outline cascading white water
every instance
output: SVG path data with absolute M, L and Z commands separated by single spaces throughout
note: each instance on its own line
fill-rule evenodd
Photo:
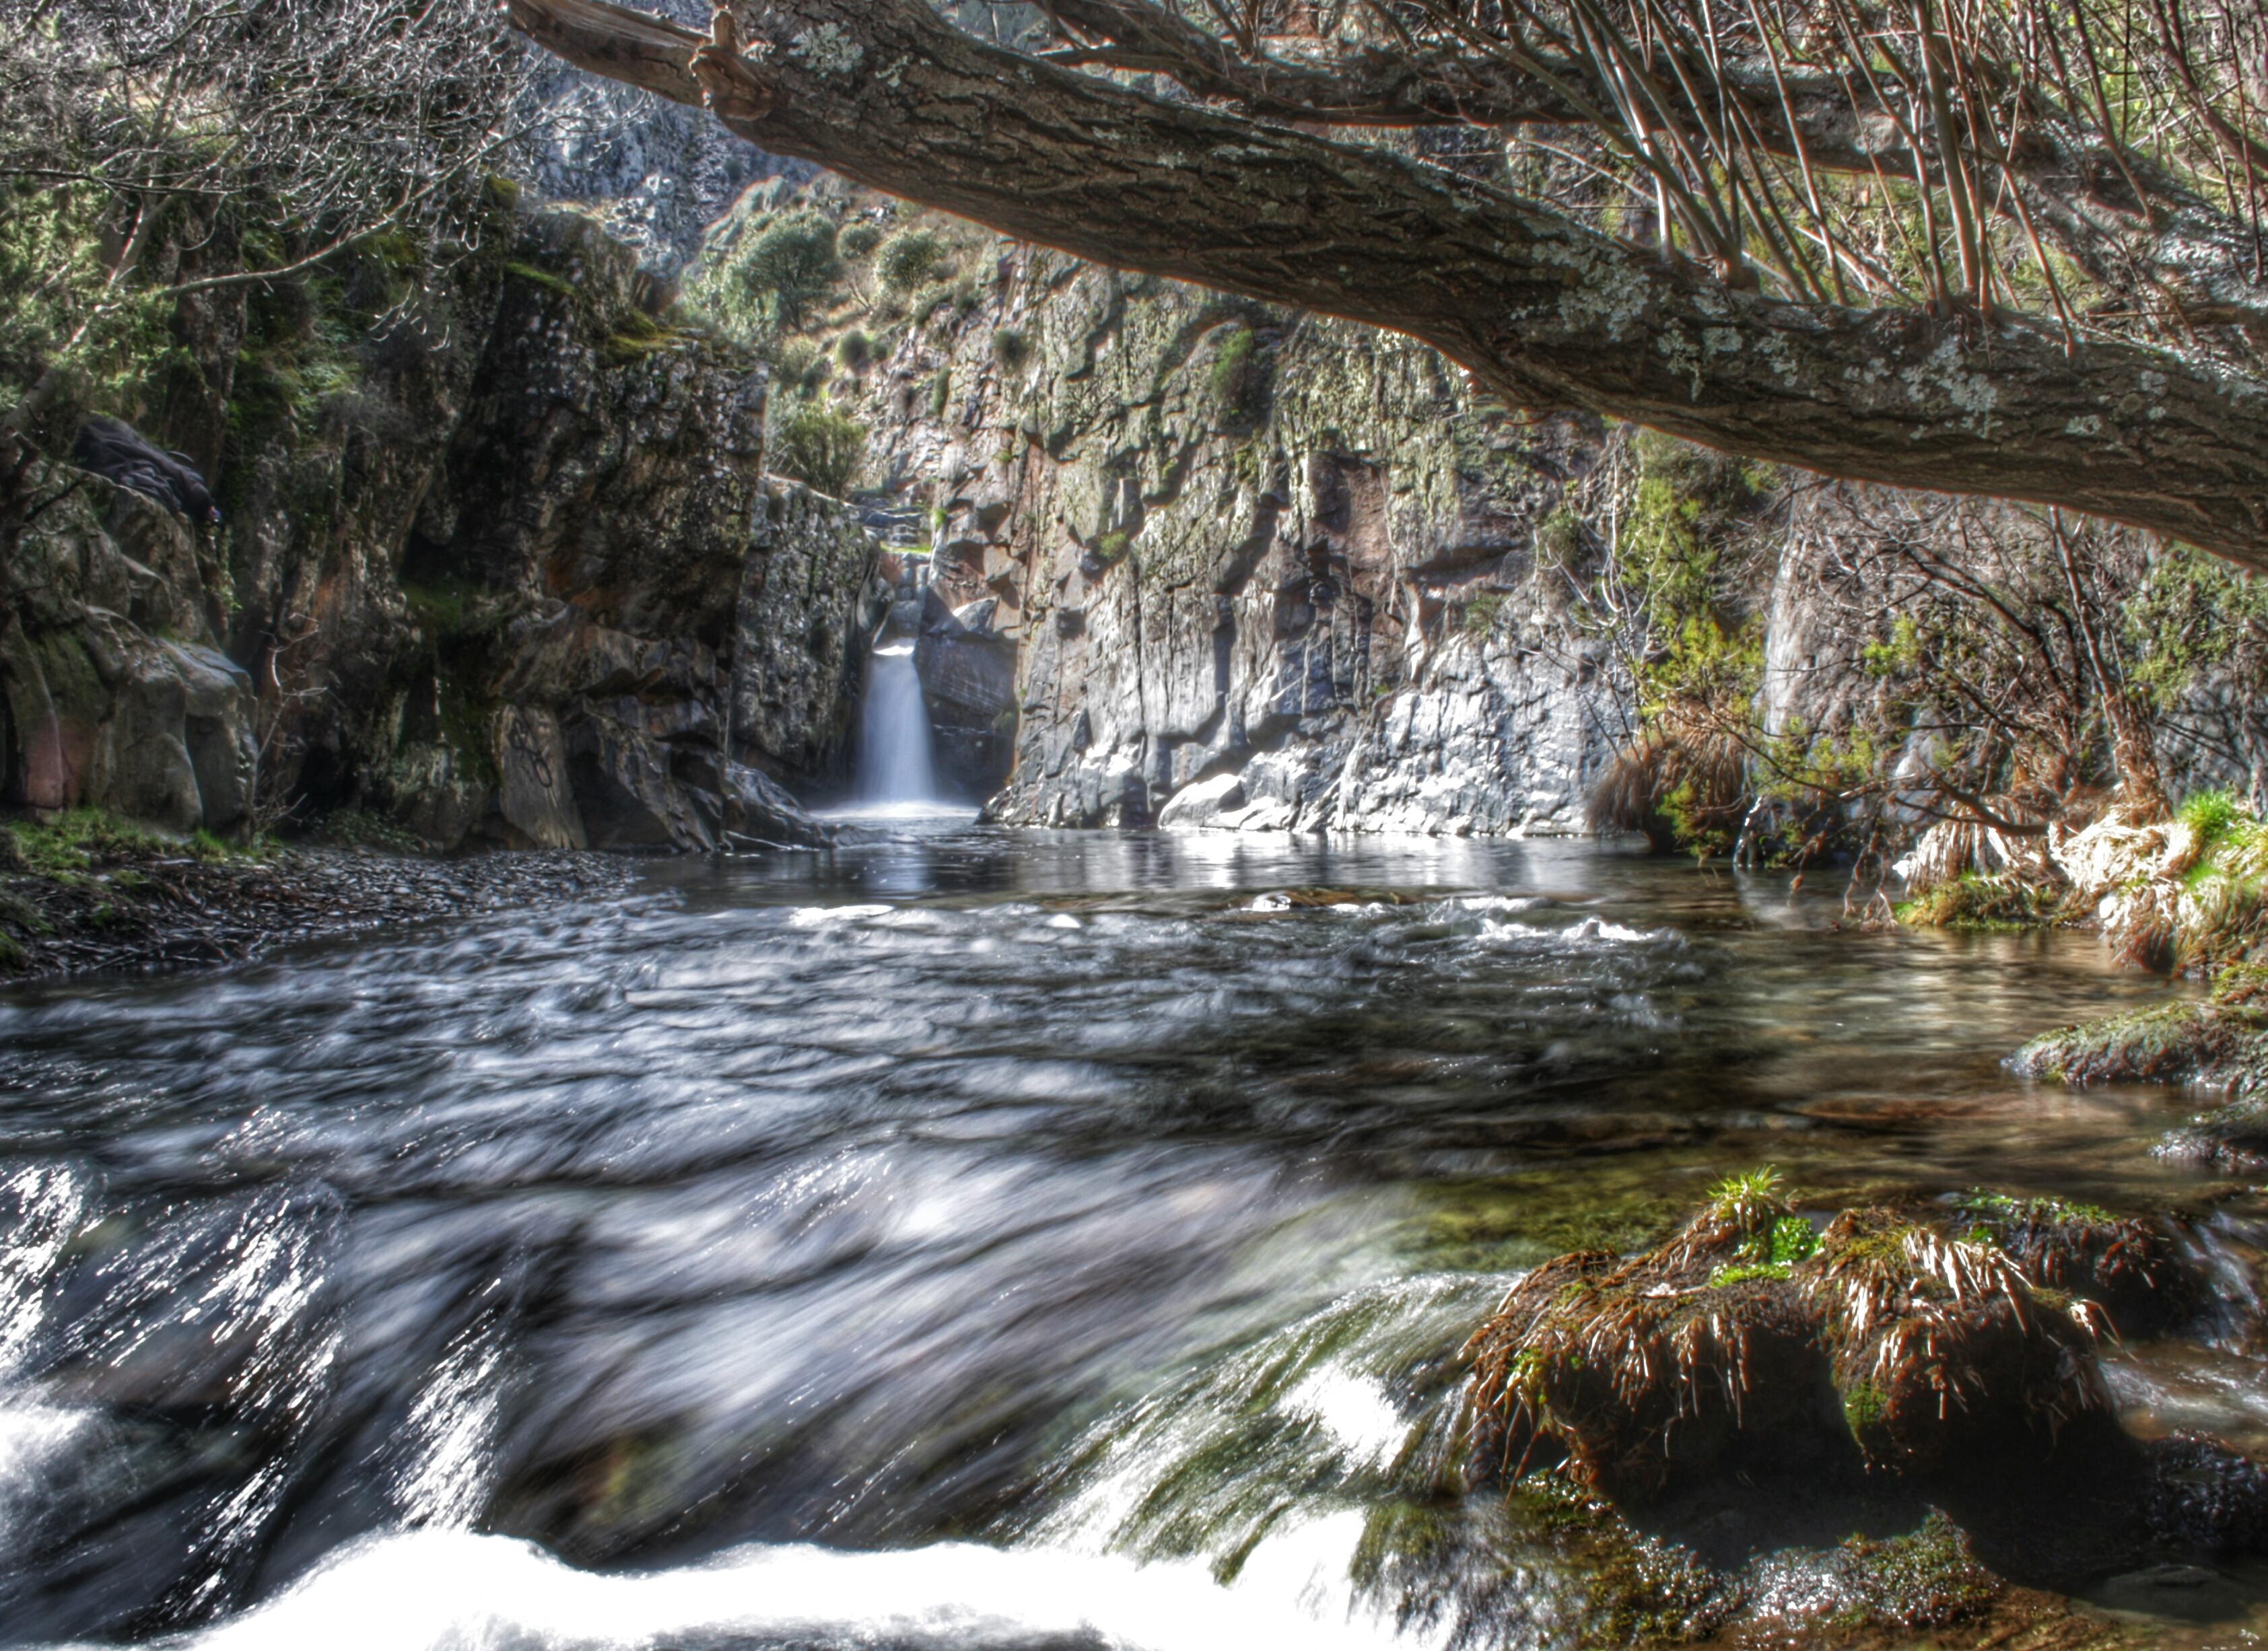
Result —
M 936 801 L 930 721 L 916 666 L 913 643 L 905 642 L 875 649 L 870 659 L 864 711 L 858 799 L 866 806 L 917 804 Z

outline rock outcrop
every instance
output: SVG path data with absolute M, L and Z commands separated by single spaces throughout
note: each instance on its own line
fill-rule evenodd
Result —
M 257 759 L 253 679 L 213 644 L 207 559 L 187 522 L 149 497 L 89 474 L 47 466 L 33 485 L 52 499 L 13 570 L 18 596 L 0 630 L 0 795 L 40 808 L 60 809 L 92 802 L 180 832 L 234 829 L 252 811 Z
M 784 782 L 840 789 L 847 785 L 865 647 L 888 607 L 890 591 L 878 566 L 878 543 L 849 507 L 792 481 L 773 481 L 765 485 L 763 515 L 741 583 L 731 715 L 731 747 L 735 759 Z
M 1569 481 L 1597 460 L 1601 432 L 1575 420 L 1528 422 L 1475 402 L 1456 371 L 1428 349 L 1391 337 L 988 243 L 961 254 L 990 274 L 946 319 L 909 330 L 890 356 L 843 389 L 872 424 L 875 472 L 925 481 L 939 593 L 986 652 L 945 642 L 924 648 L 923 676 L 946 752 L 968 741 L 968 772 L 986 768 L 984 710 L 998 739 L 1013 722 L 1013 771 L 990 806 L 997 818 L 1055 825 L 1189 825 L 1457 832 L 1580 829 L 1583 794 L 1625 732 L 1627 698 L 1609 647 L 1569 616 L 1562 566 L 1537 539 Z M 1017 648 L 1014 715 L 992 686 L 1007 644 Z M 1233 808 L 1202 806 L 1233 774 L 1245 800 Z
M 814 841 L 818 831 L 780 787 L 841 776 L 877 547 L 841 507 L 764 482 L 762 369 L 747 351 L 678 326 L 631 252 L 572 212 L 522 215 L 500 204 L 492 253 L 467 260 L 409 308 L 397 307 L 400 272 L 358 266 L 332 312 L 308 313 L 308 292 L 254 293 L 233 310 L 186 307 L 178 328 L 203 390 L 162 410 L 163 435 L 217 475 L 228 520 L 209 539 L 153 502 L 55 466 L 71 497 L 37 518 L 17 558 L 14 610 L 5 633 L 8 800 L 48 807 L 89 803 L 180 828 L 233 829 L 253 812 L 370 811 L 445 850 L 479 842 L 554 848 L 715 848 L 736 840 Z

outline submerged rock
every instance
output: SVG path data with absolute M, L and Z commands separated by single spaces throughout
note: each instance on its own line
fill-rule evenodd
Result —
M 2025 1045 L 2006 1064 L 2021 1076 L 2058 1080 L 2076 1087 L 2120 1082 L 2178 1083 L 2228 1096 L 2229 1104 L 2168 1136 L 2158 1149 L 2164 1156 L 2249 1171 L 2268 1163 L 2268 970 L 2248 965 L 2223 972 L 2207 1001 L 2159 1005 L 2051 1032 Z

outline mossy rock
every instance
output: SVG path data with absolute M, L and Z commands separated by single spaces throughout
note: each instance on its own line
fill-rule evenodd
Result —
M 2053 925 L 2066 920 L 2066 891 L 2030 880 L 2013 872 L 1992 874 L 1971 872 L 1936 885 L 1895 908 L 1897 919 L 1909 926 L 1987 932 L 2011 932 Z
M 2201 1267 L 2183 1248 L 2176 1221 L 2165 1217 L 2123 1215 L 2093 1206 L 2050 1198 L 2019 1198 L 1978 1191 L 1964 1196 L 1955 1206 L 1959 1220 L 2010 1256 L 2036 1288 L 2091 1302 L 2106 1311 L 2117 1335 L 2128 1339 L 2161 1334 L 2192 1320 L 2205 1305 L 2208 1282 Z
M 2258 1551 L 2268 1532 L 2268 1473 L 2213 1441 L 2145 1446 L 2120 1427 L 2095 1355 L 2102 1310 L 2087 1297 L 2033 1282 L 2019 1254 L 2039 1270 L 2094 1274 L 2136 1231 L 2107 1219 L 2007 1201 L 1999 1222 L 2013 1249 L 1955 1211 L 1849 1210 L 1825 1224 L 1810 1254 L 1774 1261 L 1773 1236 L 1792 1216 L 1768 1178 L 1734 1182 L 1668 1242 L 1632 1259 L 1598 1251 L 1560 1257 L 1526 1276 L 1469 1344 L 1477 1470 L 1513 1479 L 1548 1467 L 1635 1518 L 1673 1508 L 1774 1496 L 1773 1486 L 1947 1508 L 1998 1572 L 2065 1590 L 2141 1562 Z
M 2268 1012 L 2250 1002 L 2213 1002 L 2166 1003 L 2047 1033 L 2021 1047 L 2007 1063 L 2019 1075 L 2056 1080 L 2077 1088 L 2115 1082 L 2189 1083 L 2247 1092 L 2268 1081 Z
M 2059 1081 L 2078 1088 L 2112 1082 L 2174 1083 L 2226 1093 L 2230 1103 L 2164 1138 L 2159 1155 L 2248 1173 L 2268 1166 L 2268 968 L 2243 964 L 2221 972 L 2209 1000 L 2158 1005 L 2053 1031 L 2035 1039 L 2009 1057 L 2007 1065 L 2021 1075 Z

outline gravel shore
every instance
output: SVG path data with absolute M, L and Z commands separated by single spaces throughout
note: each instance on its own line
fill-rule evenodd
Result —
M 41 980 L 115 971 L 217 964 L 242 960 L 273 947 L 465 914 L 619 894 L 632 881 L 633 864 L 620 856 L 576 852 L 504 852 L 446 860 L 355 849 L 290 847 L 224 857 L 202 856 L 166 844 L 110 848 L 94 854 L 85 870 L 65 877 L 0 862 L 0 980 Z

